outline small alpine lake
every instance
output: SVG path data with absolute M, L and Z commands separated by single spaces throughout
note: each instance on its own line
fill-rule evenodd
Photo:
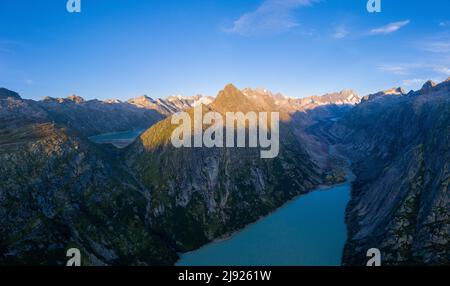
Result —
M 115 147 L 120 148 L 124 148 L 129 145 L 139 136 L 146 130 L 143 129 L 136 129 L 138 130 L 133 130 L 121 132 L 117 132 L 107 133 L 89 137 L 89 141 L 90 140 L 95 143 L 100 144 L 113 144 Z

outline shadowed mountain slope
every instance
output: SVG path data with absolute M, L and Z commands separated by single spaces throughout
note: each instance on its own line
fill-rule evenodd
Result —
M 365 264 L 367 249 L 374 247 L 379 248 L 383 254 L 382 261 L 384 265 L 419 264 L 448 264 L 450 260 L 450 190 L 450 80 L 438 85 L 427 83 L 421 90 L 407 94 L 382 92 L 382 97 L 366 101 L 356 107 L 333 126 L 333 135 L 342 145 L 342 149 L 353 162 L 352 167 L 357 177 L 353 189 L 352 199 L 347 211 L 347 221 L 349 225 L 349 237 L 343 258 L 345 264 Z
M 48 118 L 48 114 L 34 102 L 22 100 L 14 94 L 6 96 L 2 93 L 0 99 L 0 265 L 64 265 L 66 260 L 66 250 L 71 247 L 77 247 L 82 253 L 83 265 L 155 265 L 173 264 L 177 255 L 147 225 L 145 218 L 146 199 L 148 195 L 131 176 L 124 171 L 111 155 L 98 148 L 69 129 L 55 124 Z

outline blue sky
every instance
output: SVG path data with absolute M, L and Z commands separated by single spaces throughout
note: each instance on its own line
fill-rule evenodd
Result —
M 71 14 L 66 11 L 66 0 L 1 0 L 0 5 L 0 86 L 18 91 L 25 98 L 40 99 L 45 96 L 62 97 L 75 93 L 86 98 L 114 98 L 125 99 L 144 94 L 154 97 L 164 97 L 176 94 L 193 95 L 198 93 L 215 96 L 224 85 L 231 82 L 240 87 L 263 87 L 295 98 L 352 88 L 362 95 L 397 86 L 416 90 L 427 79 L 440 81 L 450 77 L 450 1 L 444 0 L 382 0 L 382 13 L 371 14 L 366 11 L 366 0 L 122 0 L 81 0 L 82 10 L 80 14 Z

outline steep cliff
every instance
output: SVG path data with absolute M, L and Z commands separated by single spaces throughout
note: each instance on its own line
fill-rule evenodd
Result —
M 367 249 L 378 248 L 382 251 L 382 264 L 387 265 L 436 264 L 450 264 L 450 193 L 449 189 L 450 179 L 450 80 L 438 85 L 427 83 L 421 90 L 407 94 L 403 92 L 382 92 L 365 100 L 334 125 L 331 133 L 333 138 L 342 144 L 341 149 L 353 162 L 352 166 L 357 178 L 353 187 L 352 200 L 347 209 L 347 220 L 349 227 L 349 235 L 343 259 L 345 264 L 356 265 L 365 265 Z
M 0 99 L 0 265 L 23 264 L 48 265 L 64 265 L 66 260 L 66 249 L 73 247 L 80 248 L 84 265 L 153 265 L 173 264 L 177 255 L 166 245 L 161 237 L 148 227 L 145 215 L 148 192 L 121 168 L 114 158 L 114 149 L 109 153 L 99 149 L 72 131 L 52 122 L 44 110 L 32 102 L 26 101 L 17 96 L 2 94 Z
M 287 113 L 281 113 L 280 134 L 280 155 L 273 159 L 260 159 L 260 148 L 174 148 L 170 142 L 170 136 L 176 126 L 172 125 L 169 118 L 155 125 L 142 135 L 126 152 L 127 163 L 136 175 L 152 193 L 151 203 L 148 212 L 152 227 L 165 234 L 180 251 L 192 250 L 213 239 L 237 230 L 249 223 L 272 211 L 297 195 L 306 193 L 319 184 L 324 182 L 322 170 L 312 162 L 309 156 L 289 125 Z M 228 85 L 204 111 L 216 111 L 223 115 L 227 112 L 258 112 L 279 110 L 272 96 L 255 96 L 249 93 L 245 94 L 232 85 Z

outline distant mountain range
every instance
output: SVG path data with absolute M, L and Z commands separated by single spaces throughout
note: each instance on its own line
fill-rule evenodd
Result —
M 386 254 L 382 261 L 387 264 L 450 264 L 449 226 L 450 137 L 450 80 L 439 84 L 427 82 L 421 90 L 407 93 L 397 88 L 361 98 L 352 90 L 300 99 L 287 97 L 261 89 L 239 89 L 229 84 L 215 97 L 172 97 L 154 100 L 144 95 L 125 102 L 115 100 L 99 101 L 73 96 L 64 99 L 46 98 L 42 101 L 24 100 L 17 93 L 0 88 L 0 251 L 0 264 L 37 264 L 64 265 L 66 248 L 77 247 L 85 254 L 83 265 L 170 265 L 175 263 L 179 252 L 192 250 L 212 240 L 237 230 L 267 214 L 296 196 L 307 193 L 319 185 L 329 185 L 344 181 L 345 165 L 341 157 L 348 158 L 356 178 L 347 214 L 349 236 L 344 253 L 343 264 L 362 265 L 366 258 L 364 251 L 376 245 Z M 192 112 L 192 107 L 203 104 L 203 110 L 224 113 L 231 111 L 280 111 L 280 155 L 275 159 L 261 160 L 258 149 L 244 148 L 174 148 L 169 142 L 171 131 L 170 116 L 180 111 Z M 134 143 L 122 150 L 109 145 L 97 145 L 89 140 L 88 136 L 134 129 L 147 129 Z
M 92 100 L 86 101 L 81 97 L 73 95 L 66 98 L 52 98 L 46 97 L 44 100 L 36 102 L 38 106 L 48 112 L 50 118 L 55 121 L 78 131 L 87 136 L 97 135 L 103 133 L 123 131 L 127 131 L 133 129 L 146 129 L 158 121 L 169 115 L 186 109 L 192 107 L 200 102 L 209 103 L 211 98 L 202 96 L 184 97 L 180 96 L 154 100 L 147 96 L 142 96 L 131 99 L 126 102 L 122 102 L 118 100 L 104 100 L 106 101 Z

